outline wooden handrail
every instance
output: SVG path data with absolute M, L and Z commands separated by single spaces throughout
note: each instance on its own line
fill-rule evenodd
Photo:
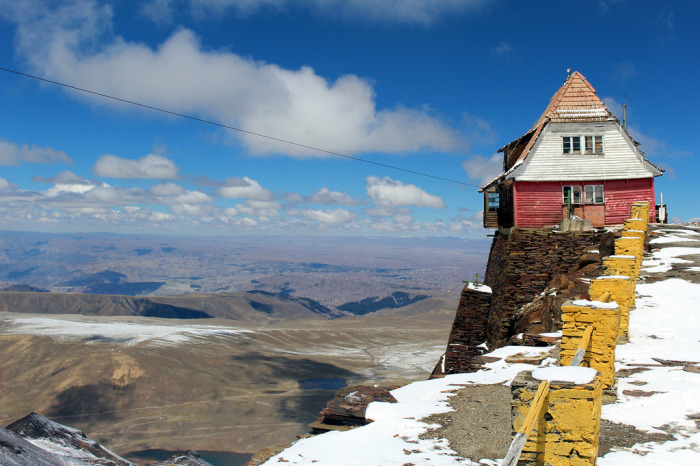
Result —
M 580 366 L 581 364 L 592 335 L 593 327 L 594 326 L 590 325 L 585 330 L 576 352 L 569 366 Z
M 538 415 L 549 392 L 549 383 L 545 380 L 540 385 L 533 399 L 526 417 L 522 425 L 516 434 L 502 463 L 502 466 L 515 466 L 519 459 L 524 446 L 537 421 Z

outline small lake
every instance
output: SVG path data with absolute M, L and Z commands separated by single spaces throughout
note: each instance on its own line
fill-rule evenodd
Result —
M 201 459 L 206 461 L 215 466 L 242 466 L 252 459 L 252 454 L 248 453 L 242 453 L 222 451 L 197 451 Z M 133 461 L 151 460 L 156 461 L 163 461 L 178 453 L 183 453 L 180 451 L 173 451 L 158 449 L 136 451 L 123 455 L 124 458 Z
M 298 380 L 299 388 L 302 389 L 313 389 L 334 390 L 338 390 L 343 388 L 347 386 L 345 380 L 338 378 L 311 378 L 311 379 Z

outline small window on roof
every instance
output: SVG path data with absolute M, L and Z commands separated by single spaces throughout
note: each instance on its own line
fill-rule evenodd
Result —
M 603 137 L 600 135 L 591 135 L 589 136 L 584 136 L 585 142 L 585 149 L 584 154 L 603 154 Z
M 563 136 L 562 140 L 563 146 L 563 154 L 581 154 L 581 136 Z

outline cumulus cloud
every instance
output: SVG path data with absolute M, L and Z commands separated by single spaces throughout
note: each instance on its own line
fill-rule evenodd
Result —
M 414 24 L 427 26 L 448 15 L 456 15 L 476 10 L 486 3 L 486 0 L 384 0 L 378 1 L 356 0 L 309 0 L 302 2 L 290 0 L 152 0 L 144 11 L 146 15 L 159 22 L 163 21 L 158 15 L 165 15 L 169 18 L 175 15 L 176 8 L 189 4 L 190 10 L 199 15 L 224 14 L 228 9 L 242 15 L 249 15 L 261 10 L 283 11 L 292 8 L 306 9 L 321 15 L 329 15 L 334 18 L 339 16 L 385 23 Z
M 67 193 L 82 194 L 92 190 L 97 186 L 91 183 L 84 183 L 80 182 L 78 183 L 57 183 L 52 187 L 47 190 L 45 194 L 50 197 L 56 196 L 60 194 Z
M 65 152 L 56 150 L 49 147 L 42 147 L 24 144 L 20 145 L 4 139 L 0 141 L 0 165 L 11 166 L 15 166 L 21 163 L 36 163 L 40 164 L 63 163 L 69 163 L 72 161 Z
M 186 191 L 177 196 L 174 200 L 176 203 L 180 204 L 195 205 L 213 202 L 215 199 L 203 192 L 199 191 Z
M 4 178 L 0 178 L 0 189 L 13 189 L 17 186 L 9 182 L 5 179 Z
M 307 209 L 299 210 L 298 215 L 303 218 L 326 224 L 333 224 L 331 225 L 343 224 L 351 222 L 357 218 L 355 214 L 345 209 L 339 208 L 335 209 L 321 210 Z
M 229 199 L 239 198 L 260 201 L 270 201 L 273 199 L 273 195 L 271 191 L 261 186 L 257 181 L 245 176 L 241 178 L 228 178 L 225 183 L 218 191 L 218 196 Z
M 383 207 L 393 207 L 410 206 L 440 208 L 446 208 L 443 200 L 438 196 L 430 194 L 413 184 L 405 185 L 400 181 L 392 179 L 388 177 L 380 178 L 373 176 L 367 177 L 366 191 L 371 200 L 376 204 Z
M 154 185 L 148 188 L 149 192 L 157 196 L 164 197 L 172 197 L 180 195 L 185 192 L 185 188 L 175 183 L 164 183 L 160 184 Z
M 32 181 L 37 182 L 47 183 L 64 184 L 90 184 L 90 182 L 84 178 L 68 170 L 65 170 L 52 177 L 44 177 L 39 175 L 32 177 Z
M 340 205 L 351 206 L 360 204 L 361 201 L 354 199 L 347 193 L 336 191 L 330 191 L 327 187 L 323 187 L 304 200 L 308 202 L 317 204 Z
M 503 156 L 497 153 L 488 158 L 478 155 L 474 156 L 469 160 L 464 161 L 461 165 L 471 179 L 478 180 L 481 185 L 483 185 L 487 183 L 500 173 L 503 171 Z
M 95 164 L 92 171 L 98 176 L 116 178 L 133 178 L 156 179 L 173 179 L 177 177 L 178 173 L 178 169 L 172 161 L 162 155 L 154 154 L 149 154 L 136 160 L 123 158 L 115 155 L 106 154 L 100 157 Z
M 455 131 L 424 108 L 395 107 L 378 110 L 371 82 L 354 75 L 344 75 L 332 82 L 319 75 L 310 67 L 286 69 L 226 51 L 205 50 L 192 31 L 180 28 L 156 48 L 110 35 L 112 28 L 111 8 L 83 0 L 64 5 L 26 3 L 34 6 L 9 7 L 4 15 L 18 24 L 18 51 L 36 73 L 59 81 L 178 112 L 192 114 L 281 139 L 349 154 L 371 151 L 394 153 L 417 151 L 425 149 L 448 151 L 461 147 L 463 143 Z M 247 134 L 236 134 L 252 154 L 280 153 L 296 156 L 328 156 L 328 154 Z M 402 11 L 414 8 L 426 15 L 435 2 L 361 2 L 388 11 Z M 81 97 L 103 105 L 125 105 L 116 102 L 85 95 Z M 446 1 L 438 3 L 455 6 L 462 0 Z

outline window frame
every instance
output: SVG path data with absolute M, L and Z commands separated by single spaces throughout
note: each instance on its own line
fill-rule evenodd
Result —
M 487 192 L 487 209 L 489 212 L 493 212 L 497 211 L 500 207 L 500 193 L 496 192 Z
M 604 155 L 603 142 L 603 136 L 591 134 L 582 136 L 584 140 L 584 147 L 583 154 L 588 155 Z M 590 147 L 589 144 L 589 139 L 590 141 Z
M 604 137 L 600 134 L 581 134 L 575 135 L 571 134 L 571 135 L 562 136 L 562 155 L 604 155 Z
M 601 205 L 605 203 L 604 190 L 604 184 L 597 184 L 595 185 L 591 184 L 584 186 L 584 203 L 588 205 Z M 590 190 L 590 196 L 588 195 Z
M 564 205 L 568 205 L 566 192 L 568 188 L 572 194 L 571 198 L 571 205 L 580 205 L 584 203 L 583 190 L 582 185 L 562 185 L 562 200 Z M 578 202 L 575 201 L 578 196 Z

